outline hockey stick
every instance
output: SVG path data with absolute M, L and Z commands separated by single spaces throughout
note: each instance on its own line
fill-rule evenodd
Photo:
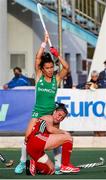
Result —
M 11 167 L 13 165 L 14 161 L 12 160 L 7 161 L 7 160 L 0 152 L 0 158 L 1 162 L 3 162 L 4 163 L 6 167 Z
M 42 9 L 42 5 L 39 3 L 37 3 L 37 8 L 39 15 L 43 28 L 45 32 L 46 33 L 47 33 L 47 29 L 44 21 L 42 13 L 41 14 Z M 50 39 L 49 37 L 48 42 L 50 47 L 52 47 L 52 44 Z
M 99 159 L 101 160 L 98 162 L 90 163 L 78 165 L 77 167 L 84 168 L 91 168 L 101 166 L 103 166 L 105 161 L 104 158 L 100 157 Z

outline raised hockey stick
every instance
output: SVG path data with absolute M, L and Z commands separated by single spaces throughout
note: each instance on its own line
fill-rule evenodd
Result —
M 41 4 L 39 3 L 37 3 L 37 8 L 39 15 L 43 28 L 46 34 L 47 30 L 43 17 L 42 12 L 41 14 L 42 9 L 43 9 Z M 48 42 L 50 47 L 52 47 L 52 44 L 50 39 L 49 37 Z
M 14 161 L 15 160 L 10 160 L 8 161 L 0 152 L 0 158 L 1 162 L 5 164 L 6 167 L 11 167 L 13 165 Z

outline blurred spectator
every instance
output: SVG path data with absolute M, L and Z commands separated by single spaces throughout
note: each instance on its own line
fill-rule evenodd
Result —
M 63 87 L 66 88 L 72 88 L 73 84 L 71 73 L 72 72 L 68 72 L 66 76 L 64 77 L 63 82 Z
M 104 67 L 105 67 L 103 71 L 101 71 L 99 75 L 99 79 L 101 80 L 105 78 L 106 80 L 106 59 L 104 62 Z
M 99 77 L 99 79 L 101 83 L 102 87 L 100 88 L 106 88 L 106 59 L 104 62 L 104 66 L 105 66 L 104 70 L 100 72 Z
M 29 78 L 30 84 L 30 86 L 35 86 L 35 79 L 33 78 Z
M 100 81 L 99 80 L 99 74 L 95 69 L 93 72 L 92 70 L 91 77 L 91 78 L 89 82 L 87 82 L 80 84 L 77 85 L 76 88 L 81 89 L 89 89 L 94 90 L 95 89 L 102 88 L 102 85 Z
M 22 72 L 21 68 L 17 67 L 16 66 L 13 70 L 14 76 L 12 80 L 8 83 L 6 83 L 3 87 L 3 89 L 9 89 L 19 86 L 30 86 L 31 84 L 29 78 L 23 75 L 22 76 Z

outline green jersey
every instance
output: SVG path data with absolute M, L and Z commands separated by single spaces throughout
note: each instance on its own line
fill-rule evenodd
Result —
M 32 114 L 32 118 L 38 118 L 45 115 L 52 114 L 53 110 L 54 112 L 55 106 L 55 98 L 57 90 L 57 83 L 56 78 L 57 77 L 53 76 L 51 82 L 49 82 L 45 81 L 44 76 L 42 75 L 36 85 L 36 101 Z

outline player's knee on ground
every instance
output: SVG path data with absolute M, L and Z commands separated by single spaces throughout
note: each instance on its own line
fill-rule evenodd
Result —
M 42 174 L 53 174 L 55 170 L 54 167 L 53 163 L 51 161 L 46 154 L 44 155 L 37 161 L 36 168 L 37 171 Z

